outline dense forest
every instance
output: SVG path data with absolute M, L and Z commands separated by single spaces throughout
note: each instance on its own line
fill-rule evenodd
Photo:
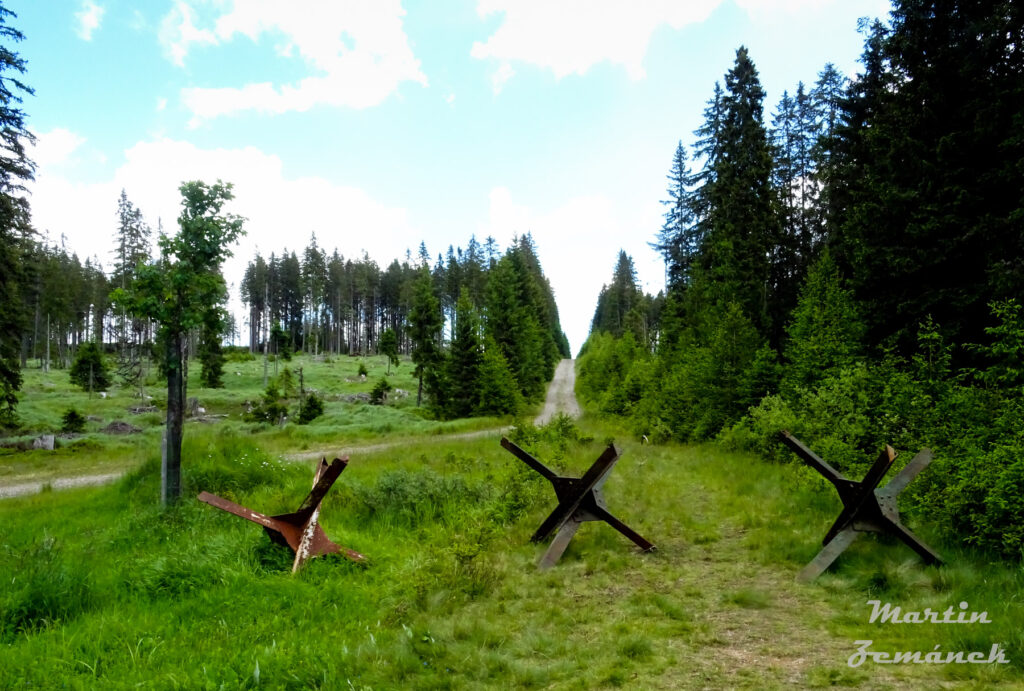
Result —
M 606 414 L 627 416 L 637 433 L 657 439 L 697 440 L 714 438 L 782 462 L 793 456 L 776 442 L 779 430 L 788 429 L 829 461 L 858 478 L 884 443 L 894 444 L 908 458 L 925 445 L 936 451 L 936 461 L 913 488 L 912 509 L 951 538 L 1017 559 L 1024 547 L 1024 321 L 1019 300 L 1024 290 L 1024 119 L 1024 19 L 1019 2 L 897 1 L 887 21 L 862 22 L 865 41 L 860 73 L 848 79 L 826 64 L 815 84 L 783 93 L 769 119 L 764 112 L 765 93 L 751 55 L 741 46 L 722 84 L 716 84 L 689 152 L 681 142 L 672 154 L 664 224 L 651 244 L 663 254 L 669 279 L 665 296 L 642 295 L 629 257 L 620 254 L 610 283 L 600 293 L 589 338 L 580 355 L 581 394 Z
M 301 350 L 309 353 L 356 354 L 380 353 L 384 341 L 394 342 L 397 352 L 411 355 L 434 408 L 443 415 L 516 412 L 522 400 L 538 400 L 559 359 L 570 356 L 568 341 L 561 329 L 554 294 L 544 274 L 531 235 L 517 236 L 503 253 L 492 237 L 481 244 L 471 236 L 466 249 L 451 247 L 431 265 L 429 252 L 422 242 L 415 260 L 408 251 L 403 262 L 395 259 L 383 270 L 368 256 L 348 260 L 335 249 L 330 255 L 317 245 L 315 235 L 300 257 L 294 251 L 255 257 L 246 267 L 240 295 L 248 310 L 249 348 L 255 352 L 266 346 L 274 353 Z

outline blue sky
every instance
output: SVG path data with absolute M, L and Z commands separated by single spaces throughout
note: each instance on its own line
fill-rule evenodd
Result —
M 32 200 L 35 226 L 80 254 L 110 264 L 117 199 L 122 187 L 154 226 L 173 232 L 179 203 L 177 188 L 183 179 L 226 180 L 236 185 L 235 211 L 248 218 L 247 235 L 224 270 L 234 283 L 257 248 L 264 254 L 305 247 L 315 232 L 320 246 L 354 257 L 366 252 L 383 266 L 424 240 L 433 255 L 491 234 L 505 247 L 515 233 L 532 232 L 574 351 L 585 338 L 599 289 L 610 277 L 619 248 L 633 255 L 643 287 L 653 294 L 663 287 L 663 262 L 647 245 L 661 225 L 667 173 L 677 140 L 689 146 L 715 82 L 731 67 L 737 46 L 747 45 L 767 92 L 766 113 L 801 80 L 810 85 L 826 61 L 852 77 L 863 45 L 856 19 L 886 16 L 888 0 L 604 0 L 364 0 L 184 0 L 136 2 L 125 0 L 8 0 L 26 40 L 15 48 L 29 62 L 25 80 L 37 93 L 23 104 L 38 142 L 34 155 L 39 167 Z

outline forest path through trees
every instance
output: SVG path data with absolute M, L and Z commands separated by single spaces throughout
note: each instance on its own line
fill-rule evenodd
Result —
M 548 387 L 547 395 L 543 409 L 535 419 L 535 424 L 539 425 L 547 423 L 561 411 L 572 417 L 579 417 L 581 413 L 574 391 L 575 381 L 574 359 L 563 359 L 558 365 L 553 378 Z M 0 499 L 39 493 L 47 486 L 54 490 L 106 484 L 115 481 L 124 474 L 116 472 L 51 479 L 5 486 L 0 485 Z M 397 440 L 339 448 L 333 447 L 283 455 L 284 460 L 293 462 L 317 459 L 326 455 L 342 456 L 383 450 L 410 444 L 410 439 Z M 484 437 L 507 432 L 510 427 L 504 426 L 467 432 L 423 437 L 417 440 L 444 442 Z
M 574 418 L 580 417 L 581 410 L 575 396 L 575 359 L 564 359 L 559 362 L 553 378 L 548 387 L 546 400 L 542 411 L 535 420 L 535 424 L 539 426 L 548 422 L 560 412 L 564 413 Z

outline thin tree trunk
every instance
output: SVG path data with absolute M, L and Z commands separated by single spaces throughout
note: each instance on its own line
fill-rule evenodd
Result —
M 32 352 L 29 356 L 34 356 L 41 359 L 42 355 L 38 347 L 38 334 L 40 322 L 40 313 L 39 298 L 37 294 L 35 307 L 34 322 L 32 344 Z M 42 363 L 40 360 L 40 367 L 42 370 Z
M 183 338 L 181 333 L 169 335 L 167 348 L 168 368 L 168 391 L 165 446 L 162 456 L 161 483 L 161 501 L 164 506 L 171 505 L 181 497 L 181 451 L 183 432 L 184 398 L 185 394 L 183 370 Z
M 263 359 L 263 389 L 266 389 L 268 384 L 268 344 L 270 336 L 269 294 L 269 283 L 265 287 L 265 301 L 264 303 L 267 314 L 264 320 Z

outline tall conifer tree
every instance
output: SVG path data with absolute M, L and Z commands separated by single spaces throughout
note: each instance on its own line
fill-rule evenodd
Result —
M 24 35 L 7 22 L 17 16 L 0 4 L 0 427 L 14 425 L 17 394 L 21 384 L 20 363 L 21 335 L 24 323 L 23 304 L 18 278 L 22 273 L 22 258 L 27 245 L 26 239 L 31 234 L 29 204 L 26 196 L 25 183 L 34 179 L 35 165 L 26 154 L 25 145 L 36 140 L 25 124 L 25 115 L 20 106 L 23 96 L 35 93 L 21 79 L 27 64 L 10 46 L 24 39 Z
M 478 406 L 479 386 L 483 356 L 481 348 L 479 319 L 468 293 L 468 289 L 464 286 L 461 290 L 456 306 L 456 319 L 448 365 L 447 379 L 449 387 L 449 403 L 448 412 L 453 417 L 463 417 L 471 415 Z
M 1024 138 L 1020 135 L 1024 90 L 1024 55 L 1020 42 L 1024 24 L 1024 9 L 1019 2 L 960 0 L 900 0 L 894 4 L 889 27 L 876 22 L 868 31 L 862 71 L 843 103 L 843 122 L 834 138 L 828 195 L 838 260 L 848 269 L 855 295 L 865 302 L 870 343 L 893 339 L 908 353 L 915 347 L 915 326 L 930 314 L 953 342 L 983 341 L 988 302 L 1024 293 L 1024 265 L 1015 259 L 1024 256 L 1024 235 L 1019 231 L 1024 210 L 1024 168 Z

